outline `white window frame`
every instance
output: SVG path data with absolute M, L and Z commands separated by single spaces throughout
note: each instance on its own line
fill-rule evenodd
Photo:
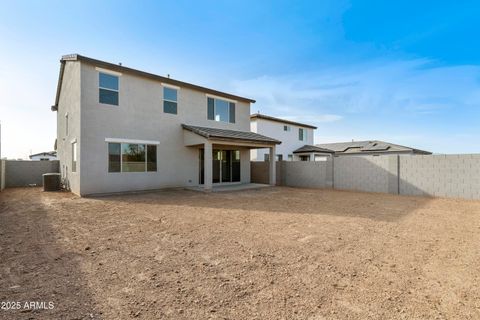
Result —
M 115 105 L 103 103 L 98 100 L 99 103 L 103 105 L 114 106 L 120 106 L 120 98 L 119 94 L 121 73 L 97 67 L 96 69 L 97 71 L 98 86 L 98 90 L 103 89 L 103 90 L 107 90 L 115 92 L 117 92 L 118 96 L 118 105 Z M 114 76 L 116 76 L 118 79 L 118 88 L 117 90 L 109 88 L 101 87 L 100 84 L 100 73 L 108 74 Z
M 105 142 L 117 143 L 121 143 L 140 144 L 152 144 L 159 145 L 160 143 L 159 141 L 151 140 L 141 140 L 133 139 L 115 138 L 105 138 Z
M 291 126 L 288 125 L 284 125 L 283 127 L 283 131 L 286 132 L 290 132 L 291 130 Z
M 220 122 L 224 123 L 235 124 L 236 121 L 232 123 L 231 121 L 230 123 L 230 103 L 234 103 L 235 105 L 235 117 L 237 116 L 236 111 L 237 107 L 237 103 L 236 100 L 229 99 L 217 96 L 206 94 L 207 98 L 207 106 L 208 104 L 208 98 L 212 98 L 214 101 L 214 119 L 208 119 L 211 121 Z M 218 100 L 222 100 L 228 103 L 227 114 L 228 112 L 228 119 L 227 121 L 219 120 L 216 119 L 216 111 L 217 107 L 216 102 Z
M 206 97 L 210 98 L 223 100 L 229 102 L 231 102 L 237 104 L 238 102 L 239 101 L 227 98 L 220 96 L 210 94 L 206 94 Z
M 181 88 L 181 87 L 173 85 L 166 83 L 161 83 L 161 86 L 164 87 L 165 87 L 177 90 L 178 92 Z
M 299 141 L 307 141 L 307 132 L 305 128 L 299 128 L 299 133 L 301 129 L 302 133 L 302 139 L 299 139 Z
M 149 173 L 158 172 L 158 149 L 157 144 L 149 144 L 151 145 L 155 145 L 156 147 L 155 151 L 156 153 L 156 169 L 154 172 L 153 170 L 149 171 L 148 168 L 148 144 L 138 143 L 126 143 L 112 142 L 108 142 L 107 145 L 107 156 L 108 154 L 108 144 L 111 143 L 115 143 L 120 144 L 120 171 L 118 172 L 113 172 L 107 171 L 107 173 L 112 174 L 125 173 L 132 174 L 145 173 Z M 145 154 L 144 171 L 122 171 L 123 167 L 123 153 L 122 144 L 131 144 L 142 145 L 144 146 Z
M 178 98 L 180 87 L 175 86 L 167 84 L 162 83 L 162 95 L 163 101 L 173 102 L 176 103 L 177 107 L 177 112 L 173 115 L 178 115 Z M 172 89 L 177 91 L 177 100 L 175 101 L 167 99 L 165 99 L 164 90 L 164 88 L 167 88 Z M 164 109 L 163 112 L 164 113 L 169 114 L 173 114 L 171 113 L 165 112 Z M 162 106 L 162 110 L 164 107 L 162 104 Z
M 109 172 L 107 166 L 107 173 L 110 174 L 137 174 L 154 173 L 158 172 L 158 146 L 160 143 L 159 141 L 151 140 L 123 139 L 125 138 L 104 138 L 107 146 L 107 157 L 109 153 L 108 146 L 109 143 L 120 143 L 120 172 Z M 122 171 L 123 163 L 123 159 L 122 144 L 141 144 L 145 145 L 145 171 L 135 172 L 126 172 Z M 157 154 L 156 155 L 157 167 L 155 171 L 147 171 L 147 160 L 148 146 L 146 145 L 155 145 L 157 146 L 156 150 Z

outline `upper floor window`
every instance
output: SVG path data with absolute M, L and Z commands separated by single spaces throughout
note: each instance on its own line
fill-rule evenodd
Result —
M 299 128 L 299 132 L 298 130 L 299 136 L 299 140 L 302 141 L 306 141 L 306 130 L 302 128 Z
M 207 100 L 207 119 L 212 120 L 218 121 L 225 122 L 235 123 L 235 103 L 220 99 L 216 98 L 208 97 Z
M 119 77 L 115 75 L 99 72 L 99 102 L 105 104 L 115 105 L 119 106 Z
M 163 86 L 163 107 L 164 113 L 177 114 L 177 93 L 178 93 L 177 89 L 172 88 Z
M 291 131 L 291 127 L 287 125 L 284 125 L 283 128 L 283 130 L 289 132 L 287 131 Z

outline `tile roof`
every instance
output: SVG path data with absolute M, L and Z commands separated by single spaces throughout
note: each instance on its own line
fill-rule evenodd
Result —
M 375 140 L 369 141 L 358 141 L 346 142 L 332 143 L 316 144 L 317 148 L 318 147 L 329 149 L 341 154 L 354 153 L 360 153 L 375 152 L 382 153 L 405 152 L 411 152 L 423 154 L 431 154 L 431 152 L 404 146 L 383 141 Z
M 305 145 L 301 147 L 292 152 L 295 153 L 309 153 L 313 152 L 322 153 L 335 153 L 335 151 L 329 149 L 323 148 L 317 146 L 309 145 Z
M 270 116 L 261 114 L 260 113 L 256 113 L 251 115 L 250 114 L 250 119 L 263 119 L 272 121 L 286 124 L 290 124 L 302 127 L 314 129 L 317 129 L 317 127 L 307 124 L 297 122 L 283 119 Z
M 240 141 L 259 143 L 266 144 L 280 144 L 281 141 L 265 136 L 252 132 L 223 129 L 195 126 L 184 124 L 182 124 L 182 127 L 187 130 L 209 139 L 233 140 Z
M 69 61 L 80 61 L 99 67 L 123 73 L 127 73 L 154 80 L 159 81 L 181 87 L 188 88 L 221 97 L 242 101 L 249 103 L 255 103 L 255 100 L 215 90 L 190 83 L 177 80 L 171 78 L 158 75 L 112 63 L 91 58 L 77 54 L 63 55 L 61 59 L 60 71 L 57 88 L 55 103 L 52 107 L 52 111 L 56 111 L 58 108 L 60 94 L 63 78 L 65 63 Z

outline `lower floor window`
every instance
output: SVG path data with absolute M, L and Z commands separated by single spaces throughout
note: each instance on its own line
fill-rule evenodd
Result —
M 72 172 L 76 172 L 77 154 L 77 144 L 78 143 L 74 142 L 71 144 L 72 148 Z
M 136 144 L 124 143 L 108 143 L 109 160 L 108 171 L 111 172 L 144 172 L 157 171 L 157 146 L 155 145 Z

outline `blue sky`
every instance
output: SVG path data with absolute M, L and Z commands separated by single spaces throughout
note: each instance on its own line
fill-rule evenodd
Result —
M 318 125 L 316 143 L 368 139 L 381 139 L 441 153 L 478 153 L 480 149 L 480 44 L 478 37 L 480 30 L 480 4 L 470 1 L 337 1 L 150 1 L 86 1 L 76 2 L 54 1 L 0 1 L 0 120 L 2 124 L 2 155 L 11 158 L 26 158 L 28 154 L 52 149 L 56 133 L 55 113 L 48 111 L 54 100 L 61 54 L 78 53 L 163 75 L 256 99 L 250 110 Z

